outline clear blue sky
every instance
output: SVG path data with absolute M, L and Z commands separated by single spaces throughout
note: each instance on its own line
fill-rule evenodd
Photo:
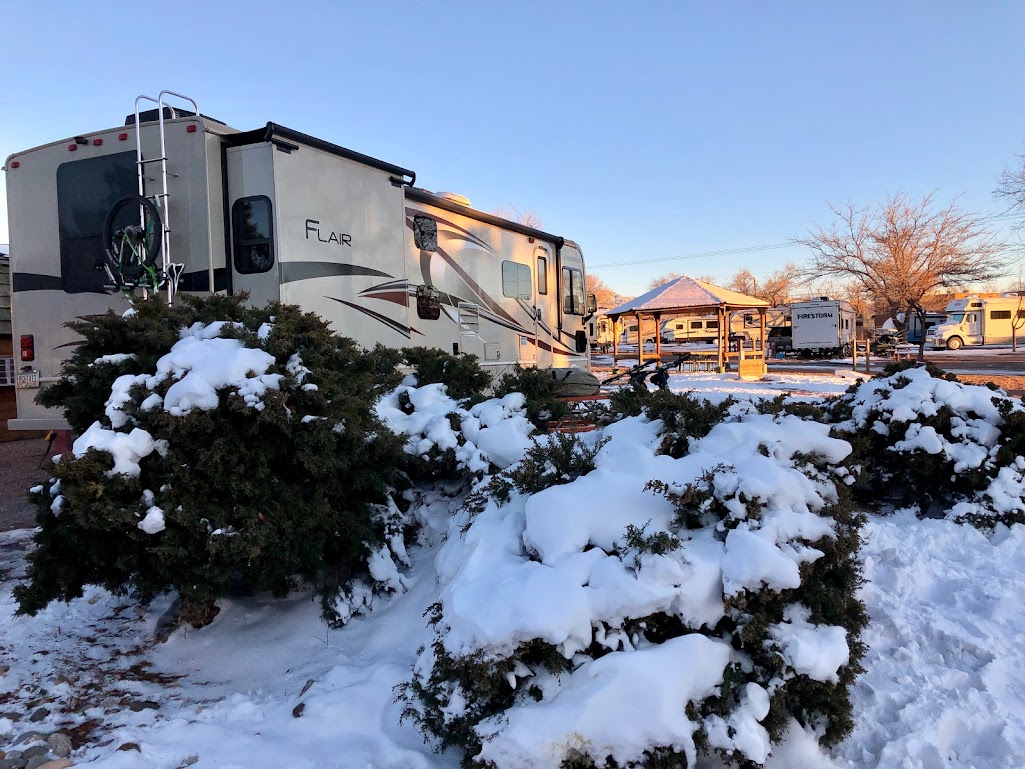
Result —
M 997 172 L 1025 147 L 1025 3 L 1018 0 L 976 2 L 742 3 L 636 2 L 224 3 L 5 2 L 3 16 L 0 155 L 121 123 L 136 95 L 170 88 L 194 96 L 204 112 L 245 131 L 271 120 L 415 170 L 419 186 L 465 194 L 476 208 L 534 209 L 547 230 L 579 241 L 591 268 L 624 294 L 641 293 L 652 276 L 673 270 L 725 278 L 743 266 L 763 274 L 804 255 L 794 248 L 612 268 L 611 263 L 778 243 L 828 219 L 827 201 L 872 202 L 898 190 L 962 196 L 965 207 L 990 215 L 1003 209 L 991 196 Z M 7 240 L 6 214 L 0 218 L 0 243 Z

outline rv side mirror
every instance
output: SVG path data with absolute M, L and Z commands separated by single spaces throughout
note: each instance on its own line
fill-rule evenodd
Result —
M 587 294 L 587 302 L 586 309 L 587 313 L 592 313 L 596 312 L 597 307 L 596 302 L 596 298 L 594 294 Z

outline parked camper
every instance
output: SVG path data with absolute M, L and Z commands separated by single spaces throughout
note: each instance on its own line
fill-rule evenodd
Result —
M 917 345 L 921 343 L 923 336 L 927 335 L 930 329 L 945 322 L 947 317 L 946 313 L 937 313 L 929 312 L 925 314 L 924 326 L 921 317 L 916 313 L 912 313 L 907 327 L 906 338 L 908 343 Z
M 977 295 L 952 300 L 947 307 L 947 314 L 944 322 L 930 329 L 926 336 L 926 345 L 934 349 L 944 349 L 956 350 L 966 345 L 1003 344 L 1012 342 L 1012 335 L 1025 329 L 1025 298 L 1013 293 L 1007 293 L 997 297 L 981 297 Z
M 187 111 L 169 105 L 181 96 L 165 90 L 155 99 L 140 96 L 123 126 L 88 133 L 13 154 L 6 161 L 15 337 L 21 340 L 18 364 L 18 416 L 11 429 L 61 429 L 67 426 L 58 413 L 35 405 L 36 387 L 55 380 L 76 339 L 62 324 L 72 318 L 129 307 L 122 293 L 156 288 L 171 298 L 178 292 L 248 292 L 254 304 L 276 299 L 320 314 L 337 331 L 365 345 L 423 346 L 476 355 L 495 375 L 516 364 L 590 369 L 589 341 L 594 332 L 581 249 L 570 240 L 472 209 L 465 198 L 415 187 L 415 172 L 272 123 L 244 133 L 200 114 L 192 100 Z M 111 258 L 111 230 L 121 254 Z M 126 249 L 140 259 L 124 262 Z M 150 101 L 158 108 L 139 112 Z
M 718 338 L 720 321 L 716 315 L 694 317 L 679 317 L 662 321 L 660 328 L 660 334 L 663 343 L 703 342 L 715 343 Z
M 856 331 L 856 314 L 853 308 L 848 302 L 841 300 L 830 300 L 827 296 L 816 300 L 794 303 L 790 305 L 792 319 L 792 345 L 795 352 L 805 355 L 850 355 Z

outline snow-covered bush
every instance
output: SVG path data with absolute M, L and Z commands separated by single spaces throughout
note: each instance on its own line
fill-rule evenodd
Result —
M 525 368 L 517 364 L 513 369 L 502 376 L 495 385 L 494 391 L 495 397 L 503 397 L 512 393 L 519 393 L 525 396 L 526 415 L 536 427 L 543 428 L 545 422 L 562 419 L 570 413 L 570 408 L 566 403 L 556 399 L 558 384 L 552 376 L 551 369 Z
M 575 440 L 595 448 L 587 473 L 586 451 L 549 444 L 549 456 L 580 456 L 580 474 L 560 473 L 553 462 L 532 494 L 509 482 L 452 521 L 449 538 L 435 560 L 443 590 L 430 615 L 436 638 L 421 654 L 403 694 L 407 713 L 439 748 L 458 747 L 465 751 L 464 765 L 506 769 L 561 767 L 693 766 L 698 752 L 716 752 L 737 763 L 763 764 L 790 715 L 816 731 L 827 745 L 840 740 L 852 727 L 848 689 L 859 669 L 866 612 L 856 596 L 861 574 L 857 556 L 859 518 L 851 513 L 831 467 L 846 458 L 851 446 L 828 435 L 828 426 L 788 416 L 775 418 L 747 411 L 718 424 L 676 456 L 660 451 L 667 438 L 663 421 L 631 416 Z
M 478 479 L 485 473 L 501 470 L 518 461 L 531 444 L 529 437 L 534 428 L 525 415 L 524 397 L 517 392 L 466 407 L 449 395 L 443 383 L 421 385 L 403 384 L 381 398 L 376 407 L 377 416 L 393 431 L 406 437 L 406 470 L 415 481 L 457 478 Z
M 605 423 L 609 424 L 624 417 L 644 415 L 653 420 L 661 420 L 664 426 L 660 453 L 679 458 L 686 454 L 691 441 L 705 436 L 716 425 L 723 421 L 737 401 L 729 397 L 716 404 L 687 392 L 677 393 L 662 390 L 652 391 L 624 387 L 613 393 Z
M 484 399 L 484 393 L 491 384 L 491 374 L 481 368 L 477 356 L 470 354 L 455 356 L 438 349 L 422 347 L 408 347 L 401 350 L 403 362 L 413 368 L 418 386 L 433 384 L 444 384 L 448 395 L 458 401 L 466 401 L 477 402 Z
M 39 531 L 28 583 L 16 590 L 21 612 L 34 613 L 53 600 L 77 598 L 88 583 L 119 591 L 134 589 L 144 599 L 166 589 L 180 592 L 184 618 L 200 625 L 215 615 L 214 601 L 234 585 L 283 594 L 302 577 L 320 586 L 329 618 L 341 622 L 356 600 L 350 595 L 356 580 L 394 591 L 392 556 L 401 561 L 403 516 L 388 500 L 402 463 L 402 441 L 382 424 L 372 408 L 382 391 L 398 385 L 397 353 L 380 349 L 365 352 L 350 340 L 333 335 L 322 320 L 288 305 L 246 310 L 237 298 L 184 299 L 172 309 L 158 300 L 142 303 L 123 317 L 111 313 L 75 326 L 85 338 L 63 370 L 62 381 L 44 397 L 66 408 L 78 428 L 90 412 L 93 420 L 55 466 L 52 486 L 37 493 Z M 103 357 L 118 353 L 136 356 L 113 382 Z M 108 393 L 102 402 L 96 395 L 105 385 Z
M 1022 472 L 1025 467 L 1025 414 L 1019 401 L 988 387 L 968 385 L 930 372 L 927 367 L 909 367 L 859 384 L 831 404 L 830 413 L 837 435 L 850 441 L 855 449 L 849 463 L 859 473 L 854 489 L 868 500 L 884 499 L 895 505 L 916 505 L 922 514 L 937 514 L 951 509 L 954 516 L 989 525 L 1001 519 L 1008 523 L 1025 519 L 1025 503 L 1022 499 Z

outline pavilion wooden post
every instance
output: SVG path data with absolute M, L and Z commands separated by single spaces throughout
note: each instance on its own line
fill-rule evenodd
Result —
M 661 364 L 661 342 L 660 323 L 661 313 L 654 313 L 654 322 L 655 326 L 654 330 L 655 338 L 655 348 L 656 356 Z
M 759 309 L 760 323 L 760 344 L 764 361 L 766 362 L 766 373 L 767 371 L 767 359 L 768 361 L 766 343 L 766 310 L 762 308 Z
M 728 333 L 726 327 L 726 315 L 724 310 L 724 306 L 720 305 L 717 310 L 719 320 L 718 337 L 718 372 L 721 373 L 725 372 L 726 350 L 728 342 Z
M 612 320 L 613 348 L 613 374 L 618 373 L 618 344 L 619 332 L 618 328 L 619 324 L 619 317 L 615 316 Z
M 640 312 L 636 312 L 638 348 L 638 369 L 643 365 L 643 333 L 641 316 Z

